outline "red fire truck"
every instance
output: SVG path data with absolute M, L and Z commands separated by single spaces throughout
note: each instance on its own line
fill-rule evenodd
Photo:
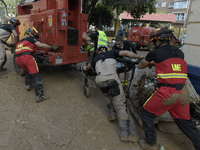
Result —
M 87 31 L 87 15 L 81 13 L 81 0 L 22 0 L 18 6 L 18 18 L 22 24 L 16 29 L 19 35 L 19 40 L 24 39 L 24 34 L 27 29 L 31 27 L 35 27 L 39 33 L 39 41 L 51 45 L 57 45 L 60 47 L 55 51 L 47 49 L 43 49 L 38 47 L 35 51 L 35 56 L 39 64 L 46 65 L 51 65 L 55 66 L 60 65 L 76 64 L 82 61 L 87 61 L 87 54 L 80 49 L 84 42 L 82 38 L 82 33 Z M 21 69 L 14 61 L 15 69 L 17 73 L 21 74 Z
M 145 47 L 149 50 L 153 50 L 155 46 L 150 40 L 150 33 L 156 29 L 157 28 L 145 27 L 132 27 L 128 35 L 128 40 L 134 43 L 135 44 L 137 49 L 138 49 L 142 46 Z M 181 40 L 176 38 L 175 36 L 172 40 L 171 44 L 176 47 L 180 47 L 181 45 Z

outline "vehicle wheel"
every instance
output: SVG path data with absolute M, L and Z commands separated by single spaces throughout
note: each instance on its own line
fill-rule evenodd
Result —
M 136 45 L 136 48 L 137 50 L 140 49 L 140 45 Z
M 152 42 L 150 42 L 148 48 L 149 51 L 151 51 L 155 49 L 155 44 Z
M 181 44 L 180 43 L 176 43 L 175 42 L 174 47 L 180 48 Z
M 84 87 L 84 94 L 86 98 L 88 98 L 90 94 L 90 91 L 88 86 L 84 86 L 83 89 Z
M 26 73 L 21 67 L 16 64 L 15 59 L 15 53 L 13 59 L 14 66 L 16 73 L 22 76 L 24 76 Z

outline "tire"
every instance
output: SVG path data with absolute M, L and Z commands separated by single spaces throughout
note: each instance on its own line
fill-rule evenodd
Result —
M 84 87 L 84 94 L 86 98 L 88 98 L 90 94 L 90 91 L 88 86 L 84 86 L 83 89 Z
M 139 43 L 137 42 L 132 42 L 136 49 L 137 50 L 141 47 Z
M 148 48 L 149 51 L 151 51 L 155 48 L 155 44 L 152 42 L 150 42 Z
M 16 64 L 15 59 L 15 54 L 14 52 L 13 60 L 14 66 L 16 73 L 22 76 L 25 76 L 26 72 L 19 66 Z
M 140 50 L 140 45 L 138 43 L 136 46 L 137 51 L 139 48 Z

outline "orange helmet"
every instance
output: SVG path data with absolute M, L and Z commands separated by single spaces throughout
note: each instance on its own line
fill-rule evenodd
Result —
M 20 25 L 20 21 L 17 19 L 13 17 L 11 17 L 9 21 L 11 21 L 9 22 L 15 26 L 19 26 Z
M 30 35 L 31 34 L 37 38 L 39 38 L 39 35 L 37 30 L 33 27 L 28 29 L 27 29 L 24 35 Z
M 168 27 L 166 27 L 162 28 L 164 27 L 160 27 L 158 28 L 152 32 L 151 31 L 150 37 L 151 41 L 154 40 L 169 41 L 172 39 L 173 35 L 173 30 L 169 30 Z

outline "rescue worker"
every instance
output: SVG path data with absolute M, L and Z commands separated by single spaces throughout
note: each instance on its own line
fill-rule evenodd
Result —
M 117 36 L 116 39 L 115 44 L 112 49 L 119 50 L 126 50 L 134 52 L 136 54 L 137 54 L 136 49 L 133 43 L 127 40 L 122 40 L 124 39 L 120 36 Z M 125 77 L 122 83 L 122 85 L 126 91 L 126 88 L 128 84 L 128 82 L 130 71 L 128 72 L 126 72 Z M 123 63 L 119 62 L 117 64 L 117 68 L 119 68 L 123 66 Z
M 0 25 L 0 71 L 6 70 L 6 68 L 4 68 L 5 63 L 7 62 L 7 58 L 4 45 L 2 44 L 4 44 L 9 47 L 11 47 L 17 44 L 18 36 L 16 30 L 15 31 L 16 26 L 19 26 L 20 25 L 20 21 L 17 19 L 13 17 L 9 19 L 10 23 L 11 24 L 4 24 Z M 7 41 L 12 33 L 13 33 L 14 37 L 14 44 L 8 44 Z
M 39 35 L 37 30 L 34 27 L 27 30 L 26 29 L 25 35 L 27 35 L 27 37 L 23 39 L 16 45 L 15 56 L 15 61 L 19 67 L 20 66 L 26 73 L 25 80 L 25 86 L 27 90 L 30 90 L 31 88 L 31 80 L 32 80 L 34 85 L 36 96 L 36 102 L 44 101 L 45 97 L 43 94 L 43 89 L 41 77 L 39 73 L 38 67 L 36 62 L 33 56 L 33 53 L 36 48 L 36 46 L 46 49 L 50 49 L 55 50 L 59 47 L 56 45 L 48 45 L 44 43 L 39 42 L 38 37 L 39 39 Z
M 107 37 L 104 31 L 102 31 L 102 26 L 103 25 L 99 24 L 95 26 L 97 27 L 96 28 L 95 33 L 92 33 L 89 37 L 84 31 L 83 35 L 83 39 L 85 39 L 87 41 L 93 41 L 94 45 L 94 49 L 93 58 L 95 57 L 97 49 L 98 48 L 101 46 L 105 46 L 108 47 L 107 44 Z
M 117 32 L 117 36 L 115 37 L 119 36 L 123 38 L 125 38 L 125 36 L 124 31 L 123 31 L 121 26 L 119 26 L 119 30 Z
M 126 101 L 124 92 L 116 71 L 117 67 L 117 63 L 116 58 L 124 56 L 141 59 L 142 57 L 133 53 L 129 51 L 125 51 L 111 50 L 106 52 L 107 48 L 108 47 L 102 47 L 97 51 L 97 55 L 94 58 L 91 63 L 90 62 L 87 66 L 83 66 L 83 70 L 87 70 L 93 67 L 95 70 L 97 74 L 95 81 L 97 85 L 97 86 L 104 95 L 105 97 L 105 101 L 107 105 L 108 111 L 109 112 L 108 119 L 109 121 L 113 121 L 116 120 L 116 113 L 117 113 L 118 118 L 119 116 L 119 124 L 121 128 L 121 133 L 120 137 L 122 141 L 127 141 L 138 142 L 138 139 L 137 139 L 130 134 L 130 122 L 127 111 L 126 106 Z
M 156 73 L 157 79 L 159 83 L 156 92 L 152 94 L 152 95 L 144 104 L 142 108 L 139 113 L 143 123 L 143 129 L 145 133 L 145 140 L 140 138 L 139 145 L 144 149 L 157 149 L 156 140 L 156 134 L 154 126 L 154 122 L 153 119 L 158 116 L 168 111 L 181 131 L 192 141 L 194 146 L 196 150 L 200 150 L 200 131 L 196 127 L 191 120 L 190 113 L 189 105 L 190 101 L 190 96 L 187 87 L 186 83 L 187 77 L 187 64 L 184 58 L 184 53 L 177 48 L 170 45 L 170 41 L 173 35 L 172 30 L 170 30 L 166 27 L 162 28 L 159 28 L 154 31 L 150 37 L 153 42 L 155 43 L 156 47 L 153 51 L 150 51 L 144 59 L 139 63 L 138 68 L 141 69 L 146 68 L 147 66 L 151 67 L 152 61 L 154 62 Z

